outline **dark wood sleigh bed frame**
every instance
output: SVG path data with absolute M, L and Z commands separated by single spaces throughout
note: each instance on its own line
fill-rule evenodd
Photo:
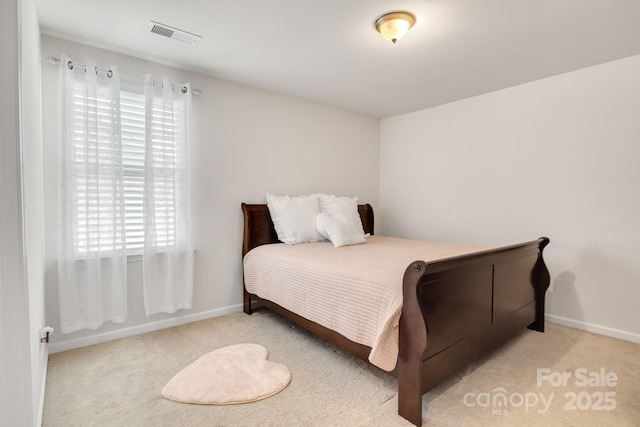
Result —
M 413 262 L 406 268 L 403 279 L 403 307 L 399 328 L 399 354 L 395 373 L 398 381 L 398 414 L 416 425 L 422 425 L 422 395 L 463 368 L 482 357 L 517 335 L 527 327 L 544 333 L 545 293 L 549 286 L 550 276 L 541 253 L 550 240 L 543 237 L 534 241 L 469 254 L 427 263 L 419 260 Z M 251 315 L 254 300 L 357 357 L 367 360 L 371 348 L 354 342 L 335 332 L 285 309 L 277 304 L 248 293 L 244 288 L 244 312 Z M 242 256 L 257 246 L 279 242 L 266 204 L 242 204 L 244 227 Z M 358 206 L 365 233 L 374 233 L 373 207 L 367 204 Z

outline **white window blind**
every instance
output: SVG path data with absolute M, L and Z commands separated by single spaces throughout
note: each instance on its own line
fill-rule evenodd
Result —
M 112 107 L 107 88 L 98 86 L 95 92 L 87 95 L 83 86 L 70 84 L 71 114 L 72 118 L 68 124 L 68 132 L 72 141 L 72 169 L 69 171 L 73 185 L 72 197 L 76 197 L 77 217 L 73 218 L 77 232 L 74 248 L 78 254 L 122 249 L 124 238 L 119 207 L 121 194 L 118 190 L 120 181 L 117 174 L 119 159 L 113 149 L 113 135 L 115 128 L 112 124 Z M 100 197 L 94 196 L 100 193 Z
M 131 255 L 142 254 L 144 245 L 143 199 L 145 158 L 145 97 L 141 90 L 128 89 L 120 91 L 121 118 L 122 162 L 125 208 L 125 237 L 127 253 Z M 98 251 L 110 247 L 121 247 L 121 239 L 117 242 L 113 242 L 113 234 L 91 233 L 87 225 L 96 216 L 113 218 L 115 223 L 119 220 L 110 207 L 113 201 L 101 199 L 98 204 L 87 195 L 96 190 L 96 186 L 100 185 L 101 179 L 93 180 L 78 175 L 77 195 L 79 200 L 78 225 L 78 245 L 79 253 Z M 175 243 L 174 212 L 169 201 L 161 198 L 156 203 L 156 221 L 160 221 L 161 231 L 157 237 L 157 246 L 170 246 Z M 164 142 L 163 135 L 177 131 L 160 120 L 155 119 L 152 124 L 153 143 L 161 145 L 161 150 L 170 157 L 174 155 L 172 146 Z M 161 186 L 165 197 L 173 198 L 173 179 L 175 174 L 173 163 L 154 165 L 156 169 L 164 170 L 164 179 L 157 180 L 156 185 Z M 79 163 L 90 153 L 86 153 L 81 143 L 77 143 L 75 152 L 76 158 Z M 84 131 L 85 127 L 80 122 L 74 130 L 77 142 L 85 139 Z M 118 159 L 108 159 L 108 151 L 97 147 L 97 151 L 101 156 L 102 166 Z M 97 98 L 98 118 L 102 115 L 100 111 L 104 110 L 105 114 L 111 109 L 110 105 Z M 109 144 L 109 142 L 98 139 L 97 144 Z
M 125 205 L 125 229 L 127 254 L 141 254 L 144 246 L 143 201 L 144 172 L 145 160 L 145 99 L 143 93 L 130 90 L 120 90 L 121 116 L 122 153 Z

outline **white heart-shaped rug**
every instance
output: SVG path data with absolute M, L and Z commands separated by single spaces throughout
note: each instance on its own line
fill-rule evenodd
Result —
M 183 403 L 225 405 L 253 402 L 272 396 L 285 388 L 291 380 L 291 373 L 284 365 L 267 361 L 268 350 L 262 346 L 250 343 L 233 345 L 215 350 L 199 358 L 174 376 L 165 386 L 162 390 L 162 394 L 165 398 Z

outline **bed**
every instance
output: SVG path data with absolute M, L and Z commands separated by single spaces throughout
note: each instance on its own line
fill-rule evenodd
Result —
M 386 244 L 396 244 L 398 239 L 374 235 L 374 216 L 372 207 L 365 203 L 356 206 L 365 233 L 371 235 L 366 244 L 347 250 L 332 248 L 330 244 L 312 243 L 297 246 L 296 250 L 313 251 L 300 262 L 289 252 L 292 248 L 280 243 L 267 204 L 242 204 L 244 231 L 242 250 L 244 269 L 244 312 L 251 315 L 254 303 L 261 304 L 348 352 L 392 373 L 398 381 L 398 414 L 416 425 L 422 425 L 422 395 L 432 388 L 517 335 L 526 328 L 544 332 L 545 293 L 551 281 L 541 253 L 550 240 L 545 237 L 532 241 L 499 248 L 461 247 L 439 246 L 438 254 L 445 254 L 444 258 L 425 260 L 419 257 L 406 262 L 406 266 L 388 268 L 398 275 L 400 304 L 398 313 L 392 310 L 386 321 L 389 329 L 381 340 L 378 335 L 368 340 L 335 326 L 313 311 L 294 309 L 287 297 L 274 297 L 262 290 L 256 292 L 255 278 L 264 268 L 266 276 L 271 257 L 281 256 L 277 270 L 290 268 L 292 274 L 304 274 L 304 267 L 309 269 L 302 281 L 311 283 L 314 291 L 322 286 L 321 280 L 328 282 L 341 280 L 341 274 L 352 275 L 351 270 L 346 270 L 348 253 L 365 278 L 351 277 L 350 284 L 378 277 L 379 259 L 367 269 L 362 251 L 372 251 L 378 246 L 384 250 Z M 364 319 L 368 315 L 369 287 L 357 288 L 349 298 L 360 298 L 364 302 L 355 309 L 343 309 L 341 303 L 348 298 L 331 291 L 332 301 L 319 304 L 342 312 L 330 312 L 329 317 L 343 318 L 348 323 L 350 312 L 358 312 Z M 322 274 L 317 264 L 305 264 L 321 257 L 324 252 L 340 253 L 344 261 Z M 378 349 L 379 341 L 393 343 L 395 339 L 396 353 Z M 312 302 L 315 293 L 305 294 L 304 308 Z M 361 330 L 359 324 L 354 320 L 354 330 Z M 245 261 L 252 257 L 251 268 Z M 255 262 L 252 258 L 263 259 L 263 263 Z M 404 254 L 395 261 L 409 258 Z M 422 249 L 415 245 L 417 254 Z M 257 258 L 258 251 L 263 258 Z

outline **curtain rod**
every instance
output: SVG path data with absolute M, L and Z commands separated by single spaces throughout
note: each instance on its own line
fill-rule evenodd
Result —
M 60 63 L 60 58 L 52 56 L 48 56 L 44 59 L 51 64 L 55 65 Z M 123 74 L 119 74 L 123 77 L 140 81 L 144 81 L 144 78 Z M 192 88 L 190 92 L 194 95 L 199 95 L 203 94 L 203 90 Z M 96 69 L 99 71 L 108 73 L 112 71 L 106 70 L 98 68 Z M 86 65 L 80 64 L 75 64 L 79 67 L 86 69 Z M 184 86 L 183 91 L 187 88 Z

